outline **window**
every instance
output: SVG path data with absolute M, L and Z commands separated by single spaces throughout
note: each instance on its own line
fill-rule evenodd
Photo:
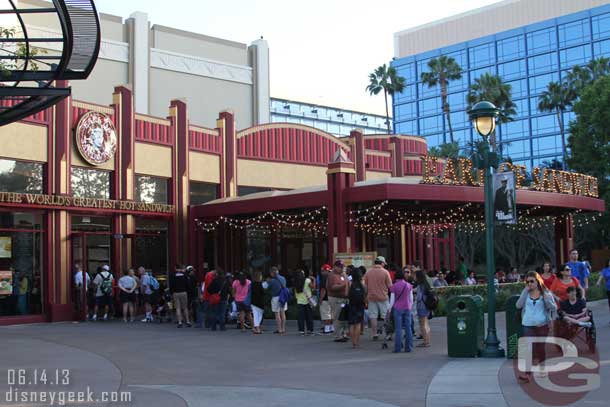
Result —
M 511 94 L 513 98 L 517 98 L 526 97 L 527 95 L 527 81 L 524 79 L 520 80 L 519 80 L 508 82 L 507 82 L 511 87 Z
M 413 100 L 416 96 L 416 85 L 414 84 L 409 84 L 411 85 L 406 85 L 401 93 L 396 93 L 394 96 L 395 102 L 401 102 Z
M 532 139 L 533 145 L 533 150 L 534 155 L 544 155 L 561 153 L 561 143 L 560 136 L 553 136 L 536 138 Z
M 0 212 L 0 316 L 10 316 L 42 313 L 43 276 L 41 271 L 43 247 L 44 243 L 41 239 L 43 214 L 38 213 L 12 212 Z
M 610 13 L 606 13 L 592 18 L 592 23 L 593 39 L 596 40 L 604 38 L 610 36 Z
M 243 196 L 247 195 L 262 192 L 271 191 L 273 190 L 272 188 L 264 187 L 243 186 L 238 186 L 238 196 Z
M 201 204 L 217 199 L 218 195 L 218 186 L 217 184 L 198 182 L 191 181 L 189 185 L 189 201 L 190 205 L 196 205 Z
M 423 135 L 427 135 L 438 132 L 443 130 L 443 115 L 434 116 L 419 120 L 420 124 L 420 131 Z
M 591 60 L 591 49 L 589 45 L 585 45 L 566 49 L 560 51 L 560 69 L 567 69 L 571 68 L 576 65 L 583 65 L 587 63 Z
M 559 127 L 557 121 L 556 115 L 552 114 L 554 115 L 550 115 L 532 118 L 532 135 L 534 136 L 546 134 L 551 133 L 559 132 Z
M 529 108 L 528 103 L 529 99 L 522 99 L 518 100 L 513 100 L 514 105 L 515 103 L 516 116 L 514 116 L 515 119 L 527 117 L 529 116 Z
M 470 79 L 471 83 L 474 83 L 476 79 L 480 78 L 483 74 L 488 73 L 492 75 L 496 74 L 495 73 L 495 67 L 491 66 L 489 67 L 483 68 L 476 70 L 471 71 L 470 74 Z
M 554 52 L 546 54 L 540 55 L 534 57 L 528 58 L 529 74 L 534 75 L 558 69 L 557 68 L 557 54 Z
M 142 175 L 136 175 L 135 196 L 136 201 L 148 203 L 157 203 L 168 204 L 168 179 Z
M 533 97 L 538 97 L 540 93 L 546 89 L 549 83 L 553 81 L 557 81 L 558 73 L 552 73 L 550 74 L 542 75 L 540 76 L 530 77 L 529 81 L 530 87 L 530 95 Z
M 462 130 L 458 130 L 453 132 L 454 137 L 454 141 L 459 143 L 459 144 L 462 148 L 466 148 L 471 141 L 471 130 L 469 129 L 466 129 Z M 448 142 L 451 140 L 447 140 Z
M 413 63 L 409 63 L 409 64 L 397 66 L 395 67 L 398 74 L 400 76 L 404 77 L 406 83 L 412 83 L 417 81 L 417 78 L 415 74 L 415 64 Z
M 590 37 L 588 20 L 585 19 L 574 22 L 558 25 L 559 43 L 560 47 L 569 46 L 579 44 L 589 40 Z
M 530 145 L 529 139 L 523 139 L 521 140 L 514 140 L 509 142 L 503 143 L 502 150 L 505 157 L 517 158 L 521 158 L 525 156 L 530 156 Z
M 463 68 L 464 70 L 467 65 L 466 50 L 462 50 L 458 51 L 446 54 L 447 57 L 452 58 L 455 60 L 458 65 Z
M 72 195 L 76 197 L 82 197 L 106 199 L 110 199 L 110 172 L 90 169 L 86 169 L 81 167 L 72 167 L 71 182 Z
M 456 111 L 458 112 L 451 111 L 450 115 L 451 119 L 452 128 L 455 129 L 464 128 L 462 127 L 470 126 L 470 120 L 466 112 L 464 111 Z
M 395 112 L 397 121 L 398 120 L 411 119 L 416 117 L 417 115 L 416 107 L 416 103 L 409 103 L 405 104 L 398 105 L 397 104 Z
M 168 222 L 160 220 L 140 217 L 136 217 L 136 224 L 135 249 L 135 263 L 138 267 L 143 266 L 147 272 L 149 272 L 156 276 L 164 276 L 168 269 Z
M 604 57 L 609 57 L 610 55 L 610 40 L 606 40 L 606 41 L 595 42 L 593 46 L 594 48 L 594 56 L 595 58 Z
M 412 120 L 414 121 L 408 121 L 404 122 L 396 123 L 396 132 L 400 134 L 408 134 L 413 135 L 418 134 L 417 127 L 417 120 Z
M 426 99 L 419 101 L 419 114 L 422 116 L 433 114 L 437 114 L 441 111 L 442 107 L 442 102 L 440 97 L 433 97 L 435 98 Z
M 444 139 L 444 135 L 441 133 L 433 135 L 427 136 L 426 135 L 426 139 L 428 148 L 436 146 L 438 146 L 445 143 Z
M 494 63 L 495 59 L 495 52 L 493 43 L 489 43 L 474 47 L 469 49 L 470 62 L 470 66 L 474 68 L 483 66 L 488 65 Z
M 437 84 L 431 87 L 427 84 L 420 81 L 419 86 L 419 96 L 420 98 L 431 97 L 436 97 L 440 96 L 440 84 L 437 83 Z
M 532 54 L 551 51 L 557 47 L 556 34 L 555 27 L 537 31 L 527 34 L 527 46 L 530 54 Z
M 498 75 L 505 81 L 511 80 L 519 78 L 525 77 L 527 72 L 526 69 L 526 64 L 524 59 L 519 59 L 521 60 L 517 60 L 498 65 Z
M 501 124 L 502 130 L 503 140 L 511 140 L 526 137 L 529 135 L 529 124 L 527 119 L 523 120 L 517 120 L 510 122 Z
M 523 34 L 518 36 L 509 38 L 497 41 L 498 62 L 524 57 L 525 55 L 525 42 Z
M 466 105 L 466 100 L 467 92 L 460 92 L 458 93 L 449 94 L 448 97 L 448 101 L 451 110 L 456 110 L 465 109 L 467 104 Z
M 0 159 L 0 192 L 35 193 L 39 194 L 43 192 L 43 165 L 38 163 L 19 161 L 4 159 Z

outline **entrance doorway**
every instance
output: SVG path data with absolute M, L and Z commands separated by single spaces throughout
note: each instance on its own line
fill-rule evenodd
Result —
M 111 217 L 96 217 L 75 215 L 71 217 L 72 223 L 71 241 L 72 249 L 71 268 L 76 263 L 80 263 L 81 267 L 88 275 L 87 279 L 92 281 L 96 274 L 98 267 L 105 265 L 111 265 L 112 257 Z M 95 299 L 95 293 L 88 290 L 80 290 L 74 287 L 73 292 L 73 301 L 75 305 L 75 317 L 81 320 L 85 320 L 87 315 L 87 308 L 92 307 Z M 74 285 L 74 279 L 72 281 Z

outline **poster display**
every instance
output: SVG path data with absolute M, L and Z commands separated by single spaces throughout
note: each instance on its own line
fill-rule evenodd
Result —
M 356 252 L 354 253 L 335 253 L 334 257 L 335 261 L 342 260 L 346 267 L 350 265 L 357 267 L 363 266 L 368 269 L 372 267 L 377 256 L 377 252 Z
M 510 224 L 517 224 L 515 178 L 515 174 L 512 172 L 502 172 L 493 174 L 494 206 L 494 218 L 497 223 Z
M 11 258 L 12 256 L 12 240 L 10 236 L 0 236 L 0 258 Z
M 13 272 L 11 271 L 0 271 L 0 295 L 12 295 L 13 291 Z

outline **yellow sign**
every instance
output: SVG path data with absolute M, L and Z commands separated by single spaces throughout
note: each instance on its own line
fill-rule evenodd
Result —
M 532 180 L 529 186 L 525 184 L 527 174 L 525 166 L 506 162 L 499 165 L 498 172 L 511 171 L 515 173 L 515 188 L 520 189 L 527 189 L 539 191 L 578 195 L 599 198 L 598 187 L 598 180 L 594 177 L 578 173 L 535 167 L 532 171 Z M 421 183 L 426 184 L 433 184 L 479 186 L 484 186 L 483 170 L 473 170 L 473 162 L 466 158 L 460 158 L 456 160 L 427 156 L 423 156 L 423 177 Z
M 87 198 L 49 195 L 39 194 L 4 192 L 0 192 L 0 202 L 34 205 L 39 206 L 72 207 L 99 209 L 105 209 L 127 211 L 164 213 L 174 213 L 174 205 L 154 203 L 148 203 L 128 201 L 100 199 L 96 198 Z
M 334 257 L 335 261 L 342 260 L 345 266 L 353 265 L 355 267 L 365 266 L 368 269 L 372 267 L 377 256 L 377 252 L 357 252 L 355 253 L 335 253 Z

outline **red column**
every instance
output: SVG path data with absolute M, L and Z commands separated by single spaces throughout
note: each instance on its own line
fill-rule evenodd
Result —
M 427 270 L 431 271 L 434 267 L 434 261 L 433 240 L 432 235 L 426 231 L 424 239 L 425 239 L 425 262 Z
M 217 126 L 219 130 L 222 141 L 222 151 L 221 164 L 222 168 L 221 175 L 221 197 L 232 197 L 237 196 L 237 188 L 238 184 L 237 175 L 237 144 L 234 114 L 230 111 L 224 111 L 219 114 L 217 122 Z
M 349 187 L 353 186 L 355 173 L 354 164 L 348 160 L 345 154 L 342 150 L 338 150 L 333 161 L 328 166 L 327 174 L 328 212 L 328 243 L 329 259 L 334 259 L 334 252 L 345 252 L 347 249 L 347 237 L 348 233 L 346 216 L 347 206 L 344 200 L 344 191 Z
M 172 122 L 172 128 L 175 139 L 172 171 L 174 176 L 172 177 L 174 194 L 173 204 L 175 205 L 176 221 L 174 227 L 174 239 L 169 245 L 174 248 L 176 254 L 176 262 L 181 263 L 186 263 L 189 259 L 189 250 L 188 239 L 189 235 L 188 214 L 189 192 L 189 171 L 188 114 L 187 106 L 185 102 L 181 100 L 172 100 L 170 104 L 170 115 Z
M 569 253 L 574 247 L 574 237 L 573 218 L 571 214 L 569 214 L 563 217 L 557 217 L 555 220 L 555 237 L 556 267 L 560 267 L 560 265 L 568 261 L 569 257 Z
M 400 138 L 395 136 L 391 137 L 390 148 L 392 163 L 392 177 L 403 177 L 404 175 L 403 157 L 404 153 L 404 147 L 403 145 L 404 141 Z

